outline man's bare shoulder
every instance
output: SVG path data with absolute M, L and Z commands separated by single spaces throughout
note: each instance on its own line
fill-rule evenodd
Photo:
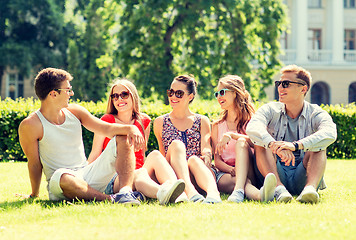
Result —
M 36 127 L 38 125 L 42 126 L 42 124 L 38 116 L 38 115 L 34 112 L 32 113 L 21 122 L 20 126 L 32 127 Z
M 85 108 L 77 104 L 69 104 L 67 108 L 66 109 L 70 111 L 73 114 L 80 120 L 84 117 L 90 115 L 89 111 Z
M 43 129 L 41 121 L 35 112 L 33 112 L 20 123 L 19 128 L 19 133 L 23 135 L 30 135 L 37 138 L 41 138 L 43 131 Z
M 87 111 L 86 108 L 83 107 L 77 104 L 69 104 L 67 108 L 69 111 L 74 112 L 72 111 L 76 112 Z

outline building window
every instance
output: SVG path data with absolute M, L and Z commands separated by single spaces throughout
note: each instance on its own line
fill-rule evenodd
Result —
M 344 0 L 344 8 L 355 8 L 356 6 L 356 0 Z
M 345 30 L 344 43 L 344 48 L 347 50 L 353 50 L 355 49 L 356 41 L 356 30 Z
M 321 29 L 309 29 L 308 32 L 308 46 L 310 50 L 314 50 L 321 49 Z
M 352 102 L 356 103 L 356 82 L 352 82 L 354 83 L 350 84 L 349 89 L 349 103 L 353 103 Z
M 311 8 L 321 8 L 321 0 L 308 0 L 308 7 Z
M 356 62 L 356 30 L 349 29 L 344 31 L 344 49 L 345 49 L 344 53 L 344 57 L 345 61 L 352 62 Z
M 321 105 L 322 104 L 330 104 L 330 99 L 329 86 L 324 82 L 318 82 L 313 85 L 311 89 L 311 102 L 315 104 Z
M 19 97 L 23 97 L 24 89 L 24 83 L 22 75 L 18 74 L 9 74 L 7 75 L 6 90 L 6 97 L 8 97 L 12 99 L 15 99 Z

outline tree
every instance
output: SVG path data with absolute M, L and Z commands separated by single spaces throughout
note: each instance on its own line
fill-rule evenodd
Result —
M 116 26 L 117 31 L 112 36 L 117 40 L 117 44 L 111 56 L 118 65 L 117 72 L 134 80 L 144 96 L 149 96 L 154 91 L 165 97 L 165 91 L 176 74 L 191 73 L 197 78 L 200 84 L 199 93 L 204 97 L 211 97 L 213 89 L 220 77 L 227 74 L 238 74 L 245 80 L 247 89 L 249 89 L 255 99 L 265 97 L 264 88 L 272 82 L 272 78 L 280 64 L 277 57 L 279 53 L 279 44 L 278 40 L 281 32 L 286 29 L 286 18 L 283 4 L 281 0 L 226 0 L 219 1 L 207 0 L 181 0 L 159 0 L 153 1 L 147 0 L 125 1 L 116 0 L 122 13 L 118 21 L 106 20 L 111 24 Z
M 50 66 L 59 67 L 65 65 L 67 42 L 66 36 L 67 34 L 63 18 L 64 6 L 65 0 L 1 0 L 0 9 L 0 80 L 6 67 L 14 67 L 24 75 L 28 75 L 31 71 L 37 68 Z
M 91 100 L 96 101 L 101 99 L 104 97 L 107 90 L 107 85 L 113 76 L 110 73 L 110 66 L 104 67 L 100 65 L 98 66 L 97 60 L 101 57 L 108 51 L 107 36 L 107 28 L 104 24 L 102 16 L 104 1 L 100 0 L 82 0 L 77 2 L 77 5 L 73 8 L 73 12 L 69 13 L 71 19 L 70 20 L 75 30 L 69 41 L 68 69 L 76 80 L 72 82 L 73 87 L 75 94 L 75 98 L 83 100 Z M 74 20 L 79 17 L 79 21 Z

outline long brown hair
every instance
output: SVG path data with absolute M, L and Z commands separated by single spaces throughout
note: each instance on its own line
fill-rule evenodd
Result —
M 228 75 L 219 79 L 219 82 L 223 87 L 232 91 L 235 93 L 234 105 L 237 113 L 237 116 L 235 120 L 237 123 L 237 127 L 236 125 L 237 132 L 241 132 L 245 134 L 245 129 L 247 124 L 250 120 L 252 116 L 255 112 L 255 109 L 250 95 L 246 89 L 243 81 L 240 76 L 234 75 Z M 228 112 L 227 110 L 223 110 L 220 115 L 220 119 L 216 122 L 219 123 L 226 120 Z
M 136 88 L 134 84 L 130 81 L 126 79 L 116 78 L 118 79 L 115 79 L 113 84 L 111 87 L 108 98 L 108 102 L 106 112 L 108 114 L 113 114 L 113 115 L 118 113 L 113 103 L 111 96 L 113 93 L 114 86 L 121 85 L 127 88 L 132 98 L 133 104 L 133 109 L 132 118 L 138 120 L 140 120 L 140 114 L 141 116 L 140 107 L 140 100 L 137 89 Z

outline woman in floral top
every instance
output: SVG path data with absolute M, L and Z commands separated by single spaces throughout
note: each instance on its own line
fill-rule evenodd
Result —
M 186 184 L 185 191 L 190 201 L 196 202 L 213 203 L 217 203 L 222 202 L 218 191 L 214 176 L 210 169 L 212 157 L 212 149 L 210 143 L 210 137 L 211 133 L 209 120 L 206 116 L 202 116 L 191 112 L 188 105 L 193 101 L 196 93 L 196 82 L 192 76 L 184 75 L 175 77 L 171 84 L 171 88 L 167 91 L 172 111 L 168 114 L 158 117 L 154 123 L 154 132 L 158 141 L 160 151 L 166 158 L 172 167 L 179 179 L 183 179 Z M 192 182 L 193 179 L 199 188 L 206 192 L 206 198 L 199 194 Z M 191 180 L 190 176 L 194 177 Z

